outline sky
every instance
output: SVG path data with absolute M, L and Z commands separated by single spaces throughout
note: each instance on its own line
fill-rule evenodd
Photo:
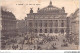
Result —
M 15 16 L 16 18 L 20 20 L 25 18 L 26 16 L 27 18 L 27 14 L 30 12 L 30 8 L 33 8 L 33 12 L 36 13 L 39 6 L 40 10 L 41 9 L 49 5 L 49 2 L 52 1 L 52 5 L 57 7 L 60 8 L 65 7 L 65 12 L 69 14 L 66 16 L 69 16 L 72 12 L 73 14 L 78 7 L 79 9 L 79 0 L 0 0 L 0 5 L 4 7 L 5 9 L 6 10 L 12 12 Z M 24 5 L 19 5 L 19 4 L 23 4 Z M 39 5 L 36 5 L 37 3 Z M 33 4 L 31 5 L 28 4 Z M 33 5 L 34 3 L 35 5 Z

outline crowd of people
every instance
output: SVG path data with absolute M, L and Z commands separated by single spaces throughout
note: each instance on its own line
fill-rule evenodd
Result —
M 57 47 L 58 44 L 56 43 L 61 41 L 60 39 L 57 35 L 50 36 L 48 33 L 48 35 L 42 34 L 38 34 L 40 35 L 35 34 L 31 35 L 33 34 L 29 34 L 25 35 L 23 34 L 9 41 L 13 42 L 9 44 L 12 46 L 9 46 L 8 50 L 9 49 L 13 48 L 11 49 L 13 50 L 18 50 L 16 49 L 20 50 L 24 50 L 22 49 L 26 48 L 26 50 L 36 50 L 49 49 L 57 49 L 56 45 Z M 65 43 L 65 40 L 62 41 L 63 42 Z M 23 46 L 26 45 L 26 47 Z M 60 44 L 62 44 L 61 42 Z M 59 34 L 59 36 L 60 36 L 60 35 Z M 48 46 L 49 45 L 51 46 Z M 45 46 L 47 47 L 44 47 Z

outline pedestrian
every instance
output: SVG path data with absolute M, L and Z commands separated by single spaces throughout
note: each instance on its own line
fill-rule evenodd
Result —
M 14 43 L 12 46 L 12 49 L 14 49 Z
M 18 49 L 18 44 L 17 47 Z

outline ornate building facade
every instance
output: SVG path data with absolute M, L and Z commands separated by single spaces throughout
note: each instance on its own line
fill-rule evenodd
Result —
M 47 34 L 60 33 L 66 33 L 67 25 L 67 13 L 65 13 L 65 8 L 64 7 L 60 8 L 53 6 L 51 0 L 50 3 L 47 7 L 41 8 L 43 9 L 38 8 L 37 13 L 33 13 L 33 9 L 31 8 L 29 15 L 28 13 L 26 19 L 27 33 L 29 33 L 33 32 L 39 34 Z
M 4 11 L 2 7 L 1 10 L 1 19 L 2 17 L 1 23 L 2 27 L 1 34 L 1 42 L 2 40 L 1 45 L 2 49 L 1 47 L 2 50 L 5 46 L 5 44 L 6 46 L 9 41 L 8 40 L 16 36 L 17 35 L 16 24 L 16 19 L 13 13 L 8 11 Z
M 0 24 L 0 39 L 1 37 L 1 32 L 2 26 L 1 28 L 1 23 Z M 0 50 L 1 48 L 1 38 L 0 40 Z M 1 20 L 0 21 L 1 22 Z
M 74 43 L 75 41 L 75 44 L 79 44 L 79 9 L 78 9 L 70 16 L 71 20 L 71 29 L 73 40 Z

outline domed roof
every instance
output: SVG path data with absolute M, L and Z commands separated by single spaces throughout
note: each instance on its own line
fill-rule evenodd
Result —
M 52 13 L 56 12 L 56 13 L 60 11 L 61 10 L 63 10 L 59 8 L 52 5 L 52 2 L 50 0 L 50 4 L 46 7 L 42 9 L 38 10 L 38 13 Z

